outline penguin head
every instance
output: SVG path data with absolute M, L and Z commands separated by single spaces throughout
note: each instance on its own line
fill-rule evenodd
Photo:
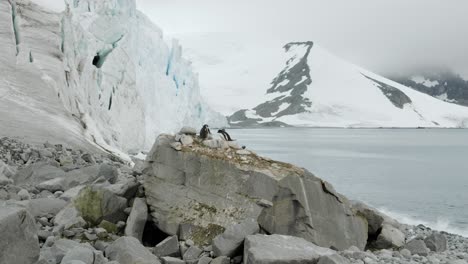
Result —
M 217 134 L 218 133 L 223 133 L 223 130 L 218 130 Z

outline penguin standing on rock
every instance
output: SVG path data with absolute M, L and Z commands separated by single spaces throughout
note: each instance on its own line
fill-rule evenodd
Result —
M 226 129 L 222 129 L 218 130 L 218 133 L 222 134 L 223 138 L 227 141 L 234 141 L 231 137 L 225 130 Z
M 200 138 L 203 140 L 209 139 L 211 136 L 211 132 L 208 125 L 206 124 L 205 124 L 200 131 Z

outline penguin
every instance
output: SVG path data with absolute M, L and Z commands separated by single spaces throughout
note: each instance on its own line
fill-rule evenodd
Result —
M 211 132 L 208 125 L 206 124 L 205 124 L 200 131 L 200 137 L 202 140 L 206 140 L 207 139 L 211 136 Z
M 222 135 L 226 141 L 234 141 L 230 136 L 225 130 L 226 129 L 222 129 L 218 130 L 218 133 L 222 134 Z

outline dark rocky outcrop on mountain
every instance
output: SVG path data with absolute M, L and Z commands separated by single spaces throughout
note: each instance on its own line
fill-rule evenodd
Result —
M 459 75 L 450 70 L 434 70 L 430 71 L 423 71 L 414 73 L 410 75 L 402 75 L 390 77 L 393 80 L 421 92 L 425 93 L 441 100 L 465 106 L 468 106 L 468 80 L 464 79 Z
M 235 113 L 228 118 L 229 123 L 234 126 L 247 127 L 259 126 L 268 127 L 274 127 L 287 126 L 285 123 L 277 121 L 261 122 L 263 118 L 276 118 L 287 115 L 292 115 L 307 112 L 306 108 L 311 106 L 312 102 L 308 98 L 304 96 L 308 86 L 312 83 L 308 61 L 309 54 L 314 44 L 312 41 L 307 42 L 293 42 L 283 46 L 286 52 L 294 48 L 300 47 L 304 49 L 303 55 L 301 52 L 301 57 L 294 57 L 287 61 L 286 66 L 271 83 L 271 88 L 267 89 L 267 94 L 273 96 L 272 100 L 263 103 L 252 109 L 260 118 L 254 118 L 246 116 L 246 110 L 241 110 Z M 282 108 L 283 105 L 289 105 L 285 108 Z M 276 92 L 279 96 L 274 96 Z M 289 93 L 287 96 L 283 93 Z

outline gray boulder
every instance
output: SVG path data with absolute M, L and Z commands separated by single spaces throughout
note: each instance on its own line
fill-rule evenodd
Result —
M 192 137 L 187 135 L 182 135 L 180 141 L 183 146 L 192 146 L 192 145 L 194 141 Z
M 24 189 L 21 189 L 17 194 L 20 200 L 24 201 L 25 200 L 30 200 L 31 198 L 31 196 L 28 190 Z
M 44 162 L 41 162 L 29 165 L 22 169 L 18 171 L 14 178 L 15 184 L 19 186 L 23 186 L 28 185 L 35 186 L 43 182 L 57 178 L 61 178 L 65 177 L 65 172 L 58 168 L 50 165 Z
M 203 256 L 199 259 L 198 264 L 210 264 L 213 260 L 213 259 L 207 256 Z
M 318 264 L 349 264 L 350 262 L 345 258 L 337 254 L 332 254 L 334 255 L 328 255 L 320 257 Z
M 352 204 L 353 209 L 366 218 L 368 225 L 368 232 L 369 236 L 377 236 L 379 231 L 383 226 L 385 224 L 398 228 L 401 225 L 397 221 L 375 209 L 361 202 L 353 201 Z
M 437 232 L 433 232 L 430 236 L 427 237 L 424 241 L 427 247 L 431 250 L 435 252 L 442 252 L 446 250 L 447 250 L 447 240 L 446 236 L 442 234 Z
M 17 202 L 18 205 L 23 207 L 27 209 L 30 214 L 35 217 L 46 217 L 50 216 L 55 215 L 61 211 L 67 204 L 67 202 L 61 199 L 55 198 L 38 198 L 40 199 L 35 199 Z
M 54 255 L 56 260 L 56 263 L 60 263 L 66 254 L 73 249 L 81 245 L 77 242 L 72 240 L 62 239 L 58 239 L 60 240 L 55 241 L 52 247 L 51 246 L 51 251 Z
M 229 257 L 221 256 L 219 257 L 218 257 L 214 259 L 209 263 L 212 264 L 230 264 L 231 262 L 230 263 L 230 259 Z
M 246 238 L 244 246 L 244 263 L 247 264 L 287 264 L 289 263 L 304 264 L 316 263 L 322 256 L 335 254 L 335 251 L 317 246 L 301 238 L 288 236 L 276 235 L 267 236 L 265 235 L 253 235 Z
M 73 204 L 70 204 L 64 208 L 55 216 L 53 221 L 54 225 L 58 227 L 62 226 L 65 230 L 67 230 L 71 228 L 81 228 L 86 226 L 86 221 L 81 217 L 79 212 Z
M 245 237 L 255 234 L 259 232 L 259 228 L 258 224 L 255 220 L 251 219 L 247 219 L 239 224 L 228 227 L 224 233 L 216 237 L 213 241 L 213 249 L 215 256 L 224 256 L 233 257 L 243 244 Z
M 197 130 L 195 128 L 191 127 L 184 126 L 180 131 L 179 133 L 182 134 L 195 136 L 197 134 Z
M 184 264 L 187 263 L 183 260 L 177 258 L 171 257 L 162 257 L 161 260 L 163 264 Z
M 3 162 L 3 160 L 0 160 L 0 176 L 4 176 L 6 178 L 11 178 L 15 175 L 16 171 L 16 169 L 15 168 L 8 165 Z
M 67 260 L 69 261 L 65 261 L 60 264 L 89 264 L 87 263 L 86 263 L 80 260 Z
M 81 261 L 86 264 L 94 264 L 94 253 L 92 249 L 92 248 L 80 245 L 72 249 L 66 253 L 61 262 L 62 263 L 68 263 L 72 261 Z
M 62 191 L 66 190 L 66 187 L 65 178 L 57 178 L 49 180 L 48 180 L 37 185 L 36 187 L 39 191 L 43 191 L 44 190 L 52 192 L 52 193 L 58 191 Z
M 3 186 L 8 185 L 13 183 L 13 180 L 9 178 L 8 178 L 4 175 L 0 173 L 0 186 Z
M 15 170 L 6 164 L 1 160 L 0 161 L 0 186 L 9 185 L 7 184 L 12 184 L 13 182 L 12 178 L 15 172 Z
M 39 242 L 35 222 L 33 218 L 24 208 L 0 206 L 0 232 L 1 236 L 0 243 L 0 263 L 30 264 L 36 262 L 39 258 L 40 253 Z
M 153 220 L 163 232 L 172 235 L 178 234 L 179 228 L 185 224 L 189 224 L 195 227 L 199 234 L 210 234 L 206 236 L 194 235 L 190 237 L 198 246 L 210 244 L 213 238 L 222 233 L 225 229 L 246 219 L 256 219 L 262 229 L 269 233 L 297 236 L 325 247 L 334 247 L 338 249 L 346 249 L 353 245 L 363 249 L 367 241 L 367 223 L 365 219 L 354 212 L 348 200 L 336 192 L 331 185 L 316 177 L 306 170 L 287 164 L 264 159 L 253 154 L 247 157 L 251 161 L 247 164 L 240 162 L 246 156 L 240 156 L 230 149 L 213 149 L 199 145 L 183 151 L 175 151 L 171 146 L 174 142 L 174 136 L 160 135 L 148 156 L 144 167 L 146 196 Z M 272 206 L 261 206 L 267 203 Z M 228 158 L 226 151 L 232 158 Z
M 186 261 L 192 261 L 198 259 L 203 252 L 203 250 L 195 246 L 192 246 L 187 249 L 187 250 L 183 255 L 183 259 Z
M 378 249 L 399 248 L 403 246 L 405 242 L 405 235 L 398 229 L 390 225 L 386 224 L 384 224 L 380 233 L 375 243 L 375 247 Z
M 136 238 L 140 241 L 142 241 L 143 233 L 147 220 L 148 216 L 148 212 L 147 207 L 146 200 L 142 198 L 135 198 L 132 209 L 130 214 L 127 220 L 127 223 L 125 229 L 125 236 L 131 236 Z
M 154 254 L 157 256 L 162 257 L 166 256 L 173 257 L 180 257 L 180 252 L 178 239 L 176 235 L 167 238 L 154 247 Z
M 230 148 L 228 143 L 227 142 L 227 141 L 219 139 L 212 139 L 208 140 L 204 140 L 203 142 L 203 145 L 209 148 L 214 149 L 226 149 Z
M 116 261 L 122 264 L 160 264 L 159 258 L 154 255 L 146 248 L 134 237 L 121 237 L 114 242 L 106 248 L 106 255 L 109 260 Z
M 406 249 L 410 251 L 412 255 L 414 255 L 427 256 L 430 250 L 427 247 L 423 240 L 418 239 L 414 239 L 410 241 L 403 247 Z
M 359 213 L 365 217 L 368 223 L 368 229 L 369 235 L 376 235 L 378 231 L 382 226 L 383 223 L 385 219 L 383 215 L 377 210 L 360 202 L 354 202 L 354 200 L 352 205 L 354 209 L 358 211 Z
M 124 198 L 116 195 L 110 191 L 97 186 L 88 186 L 82 189 L 74 201 L 75 206 L 85 220 L 95 226 L 99 224 L 103 219 L 112 223 L 116 223 L 119 221 L 126 220 L 127 216 L 125 215 L 124 210 L 127 206 L 127 200 Z

